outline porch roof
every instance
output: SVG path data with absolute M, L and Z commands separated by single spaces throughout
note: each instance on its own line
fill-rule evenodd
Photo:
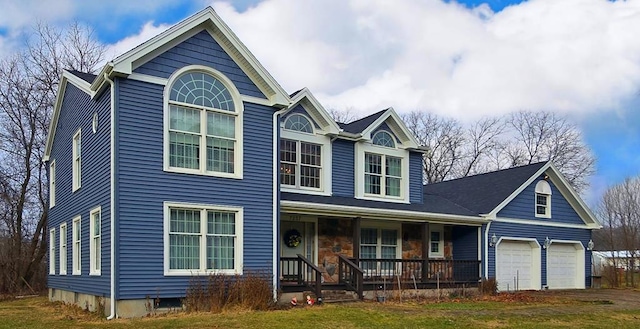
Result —
M 408 219 L 410 218 L 417 219 L 435 219 L 444 221 L 477 223 L 487 221 L 473 212 L 463 207 L 441 197 L 434 195 L 425 196 L 424 204 L 415 204 L 397 203 L 358 199 L 350 197 L 313 195 L 287 192 L 281 192 L 281 201 L 283 206 L 283 210 L 290 210 L 295 205 L 306 206 L 310 212 L 323 211 L 336 213 L 338 209 L 349 211 L 345 215 L 354 216 L 361 212 L 364 216 L 368 215 L 369 217 L 376 214 L 380 217 L 395 216 Z

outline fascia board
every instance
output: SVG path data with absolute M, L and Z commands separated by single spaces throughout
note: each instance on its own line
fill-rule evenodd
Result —
M 281 206 L 283 211 L 290 211 L 303 212 L 311 214 L 342 215 L 346 215 L 363 216 L 372 218 L 389 219 L 405 220 L 422 221 L 427 220 L 448 223 L 473 224 L 478 225 L 485 224 L 490 221 L 481 217 L 446 214 L 425 212 L 401 210 L 362 207 L 326 204 L 321 204 L 308 202 L 281 200 Z

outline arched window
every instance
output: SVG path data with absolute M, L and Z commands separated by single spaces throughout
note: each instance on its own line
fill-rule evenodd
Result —
M 548 182 L 544 180 L 540 180 L 536 185 L 535 190 L 535 199 L 536 197 L 535 206 L 535 213 L 536 217 L 551 218 L 551 197 L 552 191 L 550 186 Z
M 288 130 L 301 132 L 308 133 L 313 133 L 313 127 L 311 123 L 305 116 L 298 114 L 292 114 L 285 119 L 284 128 Z
M 240 148 L 241 124 L 241 111 L 237 108 L 242 105 L 232 97 L 238 93 L 227 79 L 206 68 L 194 67 L 190 71 L 188 67 L 177 73 L 175 79 L 170 79 L 168 97 L 168 168 L 185 168 L 187 172 L 214 173 L 230 176 L 237 176 L 241 167 Z
M 372 143 L 375 145 L 383 146 L 384 147 L 395 148 L 395 143 L 392 135 L 386 131 L 379 131 L 374 134 L 374 135 L 372 139 Z

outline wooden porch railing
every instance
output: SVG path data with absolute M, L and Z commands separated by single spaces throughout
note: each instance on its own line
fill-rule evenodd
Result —
M 365 281 L 381 281 L 386 279 L 399 277 L 401 282 L 410 282 L 423 283 L 440 281 L 441 282 L 464 283 L 478 282 L 480 278 L 479 271 L 480 261 L 476 260 L 458 260 L 430 259 L 426 261 L 423 259 L 360 259 L 359 263 L 362 270 Z M 427 272 L 423 272 L 426 263 Z
M 306 258 L 300 254 L 297 254 L 297 257 L 280 257 L 281 275 L 281 282 L 284 283 L 294 284 L 298 286 L 306 287 L 313 291 L 318 299 L 322 299 L 322 272 L 319 268 Z
M 348 289 L 357 293 L 358 297 L 362 300 L 364 297 L 364 289 L 363 270 L 345 256 L 338 254 L 338 269 L 339 283 L 345 285 Z

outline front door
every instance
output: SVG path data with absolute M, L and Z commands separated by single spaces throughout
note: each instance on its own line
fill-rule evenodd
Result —
M 315 265 L 316 264 L 315 237 L 315 222 L 293 221 L 281 221 L 281 228 L 280 240 L 281 244 L 281 256 L 285 258 L 293 257 L 294 259 L 299 253 Z M 283 263 L 282 274 L 285 275 L 293 275 L 297 274 L 297 266 L 286 266 L 286 262 Z

